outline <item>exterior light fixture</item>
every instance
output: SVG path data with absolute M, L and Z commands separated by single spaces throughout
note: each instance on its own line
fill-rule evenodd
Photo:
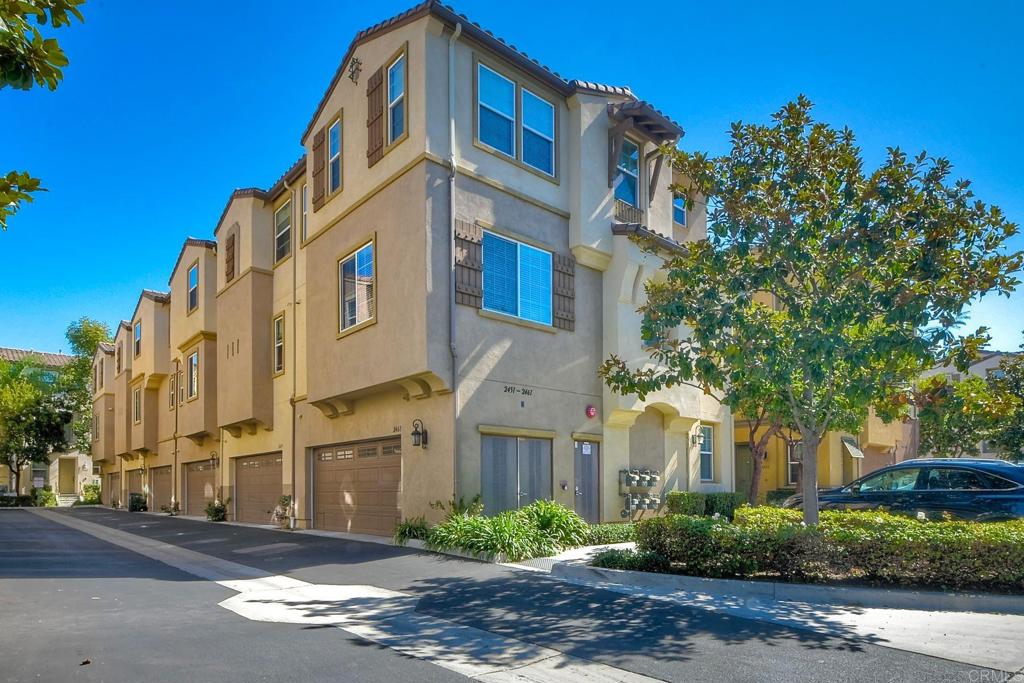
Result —
M 413 447 L 421 447 L 426 449 L 428 444 L 428 431 L 424 428 L 423 423 L 420 419 L 413 419 L 413 430 L 411 433 Z
M 692 435 L 691 436 L 691 444 L 695 446 L 704 444 L 704 434 L 702 430 L 700 430 Z
M 361 71 L 361 60 L 354 56 L 349 63 L 349 78 L 354 83 L 358 83 Z

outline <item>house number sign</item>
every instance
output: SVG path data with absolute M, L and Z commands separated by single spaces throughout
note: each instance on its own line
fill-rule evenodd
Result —
M 533 395 L 534 390 L 531 388 L 514 385 L 505 384 L 504 387 L 504 393 L 519 396 L 523 396 L 528 397 Z

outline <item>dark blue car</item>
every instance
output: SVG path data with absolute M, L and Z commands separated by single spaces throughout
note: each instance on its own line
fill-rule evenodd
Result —
M 878 509 L 933 520 L 951 518 L 982 521 L 995 521 L 1024 518 L 1024 466 L 1000 460 L 960 459 L 914 459 L 877 470 L 845 486 L 819 492 L 820 508 L 855 510 Z M 790 508 L 802 508 L 802 494 L 788 498 L 783 505 Z

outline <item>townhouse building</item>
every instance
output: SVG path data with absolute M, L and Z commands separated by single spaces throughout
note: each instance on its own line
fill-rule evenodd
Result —
M 645 283 L 661 277 L 659 253 L 705 235 L 704 207 L 686 207 L 669 189 L 674 180 L 657 149 L 684 134 L 679 125 L 626 88 L 563 78 L 440 3 L 430 1 L 357 34 L 300 138 L 304 154 L 271 187 L 235 190 L 214 228 L 214 241 L 187 239 L 166 292 L 143 292 L 133 315 L 117 329 L 112 397 L 97 394 L 97 405 L 114 416 L 98 440 L 108 499 L 121 500 L 138 491 L 195 515 L 211 499 L 227 500 L 231 518 L 265 524 L 283 495 L 295 526 L 387 535 L 402 517 L 437 517 L 432 501 L 481 496 L 487 512 L 512 509 L 544 497 L 574 507 L 590 521 L 614 521 L 656 511 L 668 490 L 734 490 L 733 423 L 728 410 L 698 387 L 676 386 L 641 399 L 610 393 L 596 371 L 612 353 L 639 368 L 651 362 L 639 330 Z M 644 487 L 631 485 L 628 471 L 651 470 Z

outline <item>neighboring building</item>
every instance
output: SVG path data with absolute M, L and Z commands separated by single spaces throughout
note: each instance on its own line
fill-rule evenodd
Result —
M 595 372 L 612 353 L 639 367 L 651 361 L 639 338 L 644 282 L 660 276 L 661 259 L 640 248 L 640 240 L 667 250 L 705 235 L 704 207 L 687 210 L 668 190 L 673 178 L 655 150 L 683 135 L 679 126 L 625 88 L 564 79 L 437 2 L 427 2 L 356 35 L 301 139 L 306 152 L 271 188 L 234 191 L 214 230 L 216 242 L 187 239 L 166 293 L 145 292 L 114 340 L 113 391 L 97 391 L 96 406 L 104 427 L 96 442 L 108 501 L 124 501 L 132 491 L 147 492 L 153 509 L 174 500 L 191 515 L 215 497 L 228 501 L 232 519 L 266 523 L 281 495 L 295 496 L 296 525 L 388 535 L 402 517 L 436 517 L 431 501 L 480 494 L 489 513 L 548 497 L 575 508 L 591 520 L 621 520 L 628 500 L 661 499 L 662 490 L 733 490 L 733 426 L 728 409 L 696 387 L 675 387 L 641 399 L 610 393 Z M 657 469 L 662 477 L 652 491 L 621 488 L 620 470 Z
M 94 482 L 91 456 L 72 448 L 66 451 L 53 451 L 48 463 L 34 463 L 22 469 L 20 494 L 29 494 L 32 488 L 41 488 L 50 486 L 57 495 L 59 505 L 68 506 L 80 497 L 84 485 Z M 43 379 L 48 382 L 55 382 L 60 369 L 73 360 L 74 356 L 57 353 L 40 352 L 22 349 L 0 347 L 0 360 L 15 362 L 31 358 L 42 367 Z M 4 464 L 0 492 L 7 491 L 14 492 L 15 478 Z M 65 428 L 65 439 L 68 444 L 75 444 L 71 423 Z

